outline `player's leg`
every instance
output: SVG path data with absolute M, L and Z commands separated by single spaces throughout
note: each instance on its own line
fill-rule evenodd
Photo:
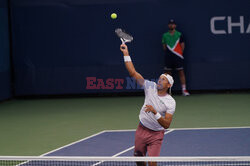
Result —
M 157 166 L 157 162 L 148 162 L 148 165 L 151 166 Z
M 183 69 L 179 70 L 178 71 L 178 72 L 180 80 L 182 87 L 182 93 L 185 97 L 186 96 L 190 95 L 186 88 L 186 83 L 185 74 Z
M 164 73 L 171 75 L 172 75 L 172 71 L 174 66 L 173 63 L 173 55 L 166 55 L 165 60 Z
M 176 56 L 175 59 L 175 61 L 176 67 L 175 67 L 178 72 L 182 88 L 182 92 L 183 96 L 187 96 L 190 95 L 186 88 L 186 80 L 184 70 L 184 59 L 179 58 L 181 57 Z
M 164 131 L 161 131 L 155 132 L 153 130 L 152 135 L 150 138 L 150 142 L 148 144 L 147 148 L 148 156 L 153 157 L 161 156 L 160 155 L 161 147 L 164 136 Z M 148 162 L 149 166 L 157 166 L 157 162 Z
M 146 138 L 144 137 L 146 132 L 142 125 L 140 124 L 139 123 L 137 130 L 136 129 L 135 139 L 135 143 L 134 156 L 137 157 L 141 157 L 146 156 L 146 151 L 147 153 L 146 146 L 147 146 L 146 143 Z M 144 162 L 136 162 L 137 166 L 146 166 L 146 163 Z

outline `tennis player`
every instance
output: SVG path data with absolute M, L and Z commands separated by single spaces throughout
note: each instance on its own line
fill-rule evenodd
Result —
M 169 93 L 174 82 L 173 77 L 167 74 L 162 74 L 159 78 L 157 83 L 144 79 L 141 74 L 136 71 L 129 55 L 128 49 L 126 45 L 122 44 L 120 48 L 124 56 L 124 60 L 126 68 L 128 71 L 130 76 L 134 78 L 138 84 L 144 88 L 145 95 L 145 99 L 144 104 L 141 109 L 139 116 L 140 122 L 136 131 L 135 139 L 135 143 L 134 156 L 146 156 L 146 154 L 149 156 L 159 156 L 160 154 L 161 147 L 164 136 L 164 129 L 166 129 L 170 126 L 174 112 L 175 112 L 176 102 Z M 155 162 L 150 162 L 149 165 L 151 166 L 155 166 L 158 164 Z M 137 165 L 141 165 L 143 166 L 147 163 L 138 162 L 137 161 Z

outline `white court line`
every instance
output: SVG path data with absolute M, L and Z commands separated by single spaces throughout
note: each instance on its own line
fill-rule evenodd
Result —
M 174 130 L 207 130 L 211 129 L 211 130 L 226 129 L 241 129 L 250 128 L 250 126 L 243 126 L 239 127 L 216 127 L 202 128 L 174 128 Z
M 40 155 L 40 157 L 44 156 L 59 150 L 70 146 L 80 142 L 96 136 L 106 132 L 122 132 L 135 131 L 135 129 L 128 129 L 126 130 L 106 130 L 102 131 L 90 136 L 79 140 L 66 145 L 53 150 L 46 153 Z M 164 134 L 166 134 L 176 130 L 195 130 L 212 129 L 233 129 L 250 128 L 250 126 L 243 126 L 241 127 L 217 127 L 201 128 L 172 128 L 165 132 Z M 123 151 L 112 156 L 113 157 L 115 157 L 121 154 L 133 149 L 135 147 L 133 146 Z
M 122 132 L 135 131 L 135 129 L 129 129 L 125 130 L 105 130 L 90 136 L 77 141 L 71 143 L 66 145 L 53 150 L 46 153 L 40 155 L 40 156 L 44 156 L 59 150 L 64 148 L 67 147 L 68 147 L 75 144 L 88 139 L 96 136 L 106 132 Z M 166 132 L 170 131 L 175 130 L 195 130 L 212 129 L 237 129 L 246 128 L 250 128 L 250 126 L 244 126 L 240 127 L 218 127 L 202 128 L 172 128 Z
M 99 132 L 95 134 L 82 139 L 71 143 L 66 145 L 53 150 L 48 152 L 41 155 L 40 154 L 41 157 L 54 152 L 59 150 L 70 146 L 80 142 L 91 138 L 101 134 L 106 132 L 104 131 L 100 131 L 102 132 Z
M 41 155 L 39 156 L 42 157 L 46 155 L 54 152 L 59 150 L 70 146 L 80 142 L 88 139 L 94 137 L 103 133 L 105 133 L 105 131 L 100 131 L 102 132 L 99 132 L 95 134 L 90 136 L 77 141 L 71 143 L 66 145 L 53 150 L 48 152 Z M 31 161 L 27 161 L 22 163 L 21 163 L 16 166 L 20 166 L 25 164 Z
M 134 146 L 132 146 L 128 148 L 110 157 L 114 157 L 113 158 L 118 156 L 131 150 L 134 149 Z M 174 131 L 174 129 L 171 129 L 169 130 L 165 132 L 164 133 L 165 136 L 167 134 Z M 104 162 L 105 161 L 101 161 L 97 163 L 92 165 L 93 166 L 99 165 L 100 164 Z
M 134 148 L 134 146 L 131 147 L 127 149 L 112 156 L 112 157 L 116 157 Z M 174 129 L 172 129 L 167 131 L 163 134 L 165 135 L 169 133 L 174 131 Z
M 204 130 L 202 129 L 206 130 L 209 129 L 213 130 L 220 129 L 239 129 L 250 128 L 250 126 L 243 126 L 239 127 L 213 127 L 197 128 L 169 128 L 171 131 L 171 129 L 176 130 Z M 127 129 L 123 130 L 105 130 L 105 132 L 123 132 L 136 131 L 136 129 Z
M 136 131 L 136 129 L 126 129 L 122 130 L 105 130 L 105 132 L 125 132 Z

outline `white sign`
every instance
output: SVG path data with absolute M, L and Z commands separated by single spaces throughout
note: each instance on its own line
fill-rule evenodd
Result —
M 218 34 L 232 34 L 233 32 L 236 33 L 236 32 L 239 33 L 243 34 L 246 33 L 250 33 L 250 22 L 248 22 L 244 21 L 244 16 L 239 16 L 239 18 L 237 22 L 233 22 L 231 16 L 214 16 L 216 17 L 212 17 L 210 21 L 210 29 L 212 33 L 217 35 Z M 219 22 L 223 23 L 228 26 L 223 28 L 218 28 L 218 26 L 216 26 Z M 238 29 L 238 32 L 236 30 L 232 31 L 233 28 Z

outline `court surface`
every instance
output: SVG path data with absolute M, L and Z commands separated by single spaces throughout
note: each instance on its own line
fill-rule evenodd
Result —
M 166 130 L 164 139 L 161 151 L 161 156 L 250 156 L 250 127 L 235 127 L 231 128 L 201 128 L 179 129 L 174 129 Z M 43 156 L 110 156 L 114 157 L 119 156 L 133 156 L 135 130 L 106 130 L 108 131 L 103 131 L 91 136 L 62 147 L 42 155 Z
M 81 152 L 75 153 L 77 149 L 75 145 L 70 147 L 72 152 L 64 155 L 104 155 L 112 156 L 134 145 L 134 137 L 133 130 L 117 132 L 111 133 L 106 130 L 112 130 L 135 129 L 139 122 L 138 114 L 144 101 L 144 96 L 127 97 L 109 97 L 87 98 L 35 99 L 27 100 L 23 99 L 7 101 L 0 104 L 0 155 L 5 156 L 38 156 L 76 141 L 90 136 L 100 132 L 97 136 L 83 141 L 84 146 L 76 145 Z M 189 155 L 196 155 L 194 150 L 205 150 L 200 154 L 209 153 L 213 147 L 205 148 L 204 142 L 206 141 L 211 142 L 214 138 L 212 135 L 220 137 L 214 141 L 223 144 L 230 140 L 235 144 L 239 142 L 243 144 L 249 137 L 249 133 L 240 130 L 236 136 L 227 136 L 221 138 L 219 133 L 226 133 L 219 130 L 218 134 L 202 132 L 196 130 L 178 131 L 176 128 L 200 128 L 223 127 L 235 127 L 250 126 L 250 113 L 249 109 L 250 97 L 250 93 L 234 94 L 197 94 L 187 97 L 175 95 L 177 106 L 173 121 L 171 125 L 171 129 L 176 129 L 167 134 L 162 149 L 161 155 L 176 155 L 175 151 L 184 149 L 184 153 L 192 153 Z M 116 138 L 119 144 L 112 144 L 104 141 L 111 139 L 114 143 Z M 121 148 L 114 152 L 109 150 L 117 147 Z M 132 149 L 131 153 L 127 151 L 126 155 L 133 156 Z M 103 149 L 101 146 L 105 146 L 104 153 L 99 153 Z M 239 149 L 244 149 L 243 145 L 239 144 Z M 127 138 L 123 141 L 122 132 Z M 206 134 L 209 136 L 198 139 L 198 138 Z M 200 141 L 192 141 L 195 137 Z M 220 151 L 219 145 L 217 149 L 212 151 Z M 87 149 L 88 154 L 82 152 Z M 223 154 L 228 151 L 223 149 Z M 225 130 L 229 132 L 235 134 L 230 130 Z M 203 140 L 204 146 L 200 146 Z M 242 134 L 248 135 L 247 137 L 242 136 Z M 94 138 L 99 141 L 93 142 Z M 246 147 L 250 147 L 248 143 Z M 100 131 L 107 131 L 104 133 Z

